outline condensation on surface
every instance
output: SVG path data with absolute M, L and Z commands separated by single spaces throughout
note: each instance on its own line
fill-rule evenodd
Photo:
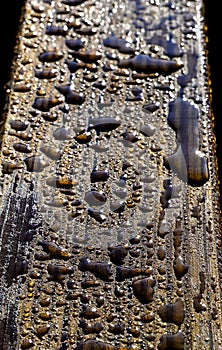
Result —
M 88 0 L 34 1 L 27 0 L 14 60 L 12 79 L 9 83 L 6 114 L 1 146 L 1 299 L 2 319 L 0 329 L 2 349 L 46 349 L 153 350 L 221 349 L 221 319 L 219 235 L 220 229 L 216 171 L 205 45 L 204 21 L 201 1 L 129 0 L 122 1 Z

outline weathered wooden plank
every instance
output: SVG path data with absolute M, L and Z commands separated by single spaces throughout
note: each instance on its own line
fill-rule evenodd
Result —
M 203 5 L 201 1 L 121 1 L 66 0 L 58 1 L 34 1 L 26 0 L 12 68 L 12 78 L 8 85 L 7 97 L 1 141 L 1 255 L 1 318 L 0 335 L 1 349 L 160 349 L 221 349 L 221 231 L 216 154 L 210 98 L 209 76 L 204 26 Z

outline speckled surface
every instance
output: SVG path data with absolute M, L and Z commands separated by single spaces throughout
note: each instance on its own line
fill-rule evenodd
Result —
M 11 79 L 8 85 L 7 100 L 2 129 L 0 181 L 1 189 L 0 238 L 1 310 L 0 341 L 3 350 L 32 349 L 76 349 L 123 350 L 128 349 L 157 350 L 221 349 L 221 292 L 219 283 L 221 271 L 221 230 L 213 117 L 210 107 L 210 93 L 202 1 L 137 0 L 115 1 L 95 0 L 31 1 L 27 0 L 15 50 Z

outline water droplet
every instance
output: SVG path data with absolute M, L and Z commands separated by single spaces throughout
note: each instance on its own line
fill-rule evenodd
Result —
M 47 253 L 53 258 L 59 258 L 66 259 L 70 259 L 72 256 L 66 249 L 61 247 L 55 243 L 53 242 L 41 241 L 37 242 L 42 246 L 43 250 Z
M 156 283 L 154 279 L 144 278 L 142 279 L 133 281 L 132 285 L 134 294 L 139 301 L 139 302 L 143 304 L 147 304 L 153 301 L 154 287 Z
M 94 210 L 96 209 L 89 208 L 88 211 L 89 216 L 93 218 L 98 222 L 102 224 L 104 222 L 108 219 L 107 218 L 103 212 L 99 210 Z
M 63 57 L 63 53 L 58 51 L 46 51 L 48 52 L 43 52 L 43 53 L 39 55 L 39 60 L 42 62 L 56 62 L 62 59 Z
M 76 60 L 76 58 L 84 62 L 85 63 L 98 63 L 96 62 L 102 58 L 100 57 L 102 57 L 100 53 L 95 51 L 76 51 L 72 53 L 73 56 Z
M 108 132 L 114 130 L 120 126 L 121 124 L 121 122 L 113 118 L 108 118 L 100 117 L 98 118 L 90 118 L 89 121 L 89 130 L 94 129 L 99 132 Z
M 164 323 L 165 322 L 173 323 L 179 326 L 183 323 L 185 315 L 184 305 L 182 300 L 178 298 L 174 304 L 168 304 L 163 306 L 158 309 L 158 314 Z
M 48 112 L 52 108 L 63 103 L 63 100 L 61 99 L 55 98 L 51 98 L 37 97 L 34 102 L 32 106 L 35 109 L 37 109 L 43 112 Z
M 133 57 L 133 58 L 122 60 L 120 60 L 119 65 L 118 63 L 119 68 L 129 68 L 138 72 L 146 73 L 147 74 L 158 73 L 164 75 L 173 74 L 171 73 L 175 72 L 183 67 L 183 64 L 172 60 L 156 59 L 152 58 L 148 55 L 141 54 L 139 55 Z
M 70 6 L 77 6 L 82 4 L 87 1 L 89 0 L 62 0 L 62 2 Z
M 74 180 L 73 180 L 63 177 L 51 177 L 46 180 L 47 185 L 57 188 L 62 188 L 69 189 L 76 185 L 78 183 Z
M 31 156 L 29 157 L 24 159 L 24 161 L 26 165 L 28 171 L 31 172 L 39 172 L 43 171 L 43 169 L 49 165 L 49 164 L 44 161 L 43 160 L 40 156 Z
M 38 326 L 36 329 L 36 334 L 38 337 L 42 337 L 48 333 L 50 329 L 50 326 L 48 325 L 41 325 L 43 326 Z
M 79 267 L 80 271 L 88 271 L 92 273 L 93 273 L 94 276 L 104 281 L 109 281 L 111 280 L 112 272 L 110 264 L 101 262 L 92 262 L 86 257 L 84 257 L 80 259 Z
M 154 135 L 155 131 L 155 127 L 154 127 L 150 125 L 142 125 L 140 128 L 140 132 L 144 135 L 150 137 Z
M 80 49 L 84 47 L 84 44 L 81 39 L 69 39 L 65 41 L 66 44 L 69 49 L 78 51 Z
M 188 272 L 189 266 L 185 264 L 184 263 L 181 257 L 180 256 L 176 259 L 175 260 L 173 265 L 175 274 L 178 280 L 179 278 L 179 280 Z
M 46 26 L 45 34 L 46 33 L 48 35 L 62 36 L 66 36 L 66 35 L 68 31 L 68 27 L 66 25 L 64 26 Z
M 56 70 L 52 69 L 44 68 L 46 69 L 40 70 L 35 70 L 35 77 L 37 77 L 39 79 L 50 79 L 48 80 L 55 78 L 57 75 L 58 74 Z
M 13 164 L 15 163 L 7 162 L 3 161 L 2 166 L 2 173 L 5 174 L 12 174 L 14 170 L 19 169 L 22 167 L 19 165 Z
M 68 130 L 67 128 L 63 126 L 64 127 L 60 127 L 56 129 L 53 133 L 53 137 L 57 140 L 64 141 L 62 140 L 67 140 L 71 139 L 69 128 Z
M 100 312 L 96 311 L 97 310 L 88 306 L 83 306 L 83 310 L 81 311 L 80 316 L 81 317 L 88 319 L 95 319 L 100 317 L 101 316 Z
M 81 105 L 85 102 L 85 98 L 83 94 L 73 91 L 69 85 L 63 85 L 65 86 L 59 85 L 61 86 L 56 86 L 56 88 L 59 92 L 65 96 L 65 102 L 69 104 L 80 105 Z
M 48 264 L 47 269 L 49 274 L 52 279 L 57 281 L 61 283 L 63 283 L 65 279 L 65 275 L 68 275 L 73 273 L 73 269 L 69 267 L 64 266 L 56 264 Z
M 104 182 L 107 181 L 109 177 L 109 173 L 107 171 L 99 170 L 93 170 L 95 171 L 91 172 L 90 178 L 92 183 L 100 182 Z
M 112 36 L 103 40 L 103 43 L 105 47 L 108 47 L 116 49 L 121 53 L 126 54 L 131 54 L 131 55 L 135 53 L 135 50 L 128 45 L 126 40 L 119 38 L 115 36 Z
M 56 148 L 56 146 L 51 146 L 45 145 L 40 148 L 41 153 L 42 152 L 48 157 L 53 160 L 58 160 L 60 159 L 62 155 L 62 151 Z
M 30 339 L 24 339 L 21 344 L 21 349 L 31 349 L 34 345 L 33 341 Z
M 146 269 L 138 268 L 134 268 L 117 266 L 116 271 L 116 281 L 121 282 L 127 279 L 130 279 L 137 276 L 142 275 L 151 275 L 152 271 L 153 270 L 148 268 Z
M 74 139 L 80 144 L 87 144 L 91 141 L 92 137 L 90 133 L 82 132 L 81 132 L 75 136 Z
M 23 131 L 27 129 L 28 125 L 28 123 L 27 122 L 23 122 L 19 120 L 14 120 L 10 121 L 10 124 L 11 128 L 17 131 Z
M 174 102 L 170 103 L 170 111 L 168 117 L 168 124 L 176 133 L 179 145 L 175 153 L 167 158 L 170 168 L 185 182 L 186 182 L 192 186 L 202 186 L 209 178 L 208 166 L 206 157 L 199 150 L 198 114 L 198 109 L 186 101 L 178 97 Z
M 120 245 L 119 245 L 115 247 L 110 246 L 109 249 L 109 256 L 112 263 L 119 266 L 120 265 L 124 264 L 124 260 L 127 255 L 127 250 L 124 246 Z
M 17 152 L 26 153 L 31 153 L 31 149 L 29 148 L 28 147 L 28 146 L 22 143 L 15 143 L 14 142 L 13 147 Z
M 158 350 L 184 350 L 184 345 L 185 339 L 184 334 L 180 331 L 175 334 L 165 334 L 161 337 L 160 342 L 158 346 Z
M 99 192 L 94 190 L 90 191 L 85 194 L 85 199 L 87 203 L 91 206 L 100 206 L 104 205 L 107 199 L 104 193 Z

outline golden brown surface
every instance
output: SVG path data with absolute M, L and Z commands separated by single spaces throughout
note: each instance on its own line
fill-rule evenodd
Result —
M 1 152 L 1 241 L 0 245 L 1 305 L 0 348 L 4 350 L 12 349 L 71 350 L 121 350 L 132 349 L 185 350 L 221 350 L 221 292 L 220 285 L 221 261 L 221 230 L 213 121 L 210 105 L 210 92 L 204 27 L 203 6 L 201 1 L 130 0 L 122 1 L 89 0 L 33 1 L 27 0 L 16 47 L 4 116 Z

